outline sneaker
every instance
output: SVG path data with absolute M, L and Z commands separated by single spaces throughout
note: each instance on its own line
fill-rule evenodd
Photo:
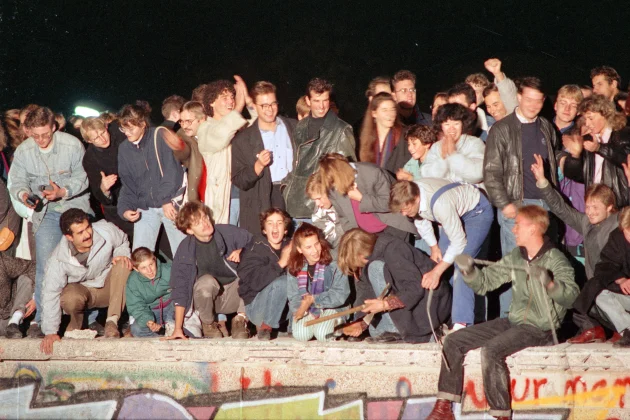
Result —
M 202 323 L 203 336 L 206 338 L 216 339 L 217 338 L 222 338 L 224 337 L 219 327 L 217 322 L 213 322 L 210 324 Z
M 391 332 L 387 332 L 375 337 L 367 337 L 365 340 L 366 343 L 393 343 L 402 342 L 403 338 L 400 334 Z
M 248 329 L 247 325 L 247 321 L 245 317 L 240 315 L 236 315 L 232 320 L 231 327 L 231 334 L 233 339 L 246 339 L 250 338 Z
M 42 338 L 45 336 L 44 335 L 41 330 L 39 324 L 33 323 L 31 323 L 27 331 L 27 337 L 32 338 Z
M 19 328 L 19 324 L 12 323 L 8 325 L 6 329 L 6 337 L 10 339 L 22 339 L 23 335 Z
M 97 332 L 96 337 L 101 337 L 105 335 L 105 330 L 103 326 L 99 323 L 95 321 L 95 322 L 89 324 L 88 329 L 95 331 Z
M 120 338 L 120 334 L 117 323 L 115 323 L 112 321 L 107 321 L 105 325 L 104 332 L 104 337 L 107 338 Z
M 616 342 L 613 345 L 614 348 L 626 348 L 630 347 L 630 330 L 626 329 L 621 334 L 621 338 Z

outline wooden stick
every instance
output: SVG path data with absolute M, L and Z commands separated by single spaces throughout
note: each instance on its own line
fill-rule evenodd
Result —
M 309 326 L 314 325 L 333 319 L 340 317 L 358 312 L 364 309 L 367 306 L 364 304 L 341 312 L 318 318 L 314 320 L 308 321 L 305 324 L 305 326 Z M 382 299 L 386 296 L 392 286 L 388 282 L 377 299 Z M 363 319 L 369 325 L 374 315 L 375 314 L 369 314 Z M 365 318 L 369 318 L 367 320 Z
M 363 303 L 362 305 L 352 308 L 333 314 L 325 316 L 312 320 L 306 322 L 304 326 L 310 326 L 318 324 L 329 320 L 334 319 L 355 313 L 362 310 L 367 306 Z

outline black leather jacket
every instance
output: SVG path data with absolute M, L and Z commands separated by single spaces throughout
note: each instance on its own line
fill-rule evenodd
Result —
M 613 131 L 608 144 L 600 144 L 599 150 L 595 153 L 584 150 L 579 158 L 575 158 L 569 155 L 566 159 L 564 165 L 564 173 L 568 178 L 585 184 L 586 189 L 593 183 L 593 177 L 595 169 L 595 156 L 598 154 L 604 158 L 602 169 L 602 179 L 601 183 L 610 187 L 613 191 L 615 195 L 617 207 L 620 208 L 629 205 L 628 190 L 628 183 L 622 167 L 622 163 L 626 163 L 627 157 L 630 152 L 630 126 L 617 131 Z
M 309 218 L 314 214 L 310 199 L 305 192 L 306 183 L 309 176 L 317 170 L 320 157 L 328 153 L 339 153 L 345 156 L 351 161 L 356 161 L 355 146 L 355 140 L 351 126 L 342 120 L 333 112 L 329 111 L 325 117 L 323 124 L 315 138 L 308 140 L 308 126 L 311 116 L 307 117 L 298 122 L 295 131 L 293 149 L 293 169 L 283 182 L 284 187 L 283 192 L 287 212 L 294 218 Z
M 484 159 L 484 183 L 491 202 L 497 209 L 502 209 L 509 204 L 522 201 L 523 197 L 523 176 L 525 169 L 529 172 L 530 168 L 523 168 L 522 145 L 522 124 L 514 112 L 494 124 L 490 130 L 486 143 Z M 541 128 L 547 141 L 551 180 L 552 184 L 557 185 L 557 168 L 556 159 L 560 156 L 558 136 L 554 126 L 544 118 L 540 116 Z

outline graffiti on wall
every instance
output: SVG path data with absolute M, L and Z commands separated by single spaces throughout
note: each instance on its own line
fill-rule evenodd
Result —
M 141 372 L 131 379 L 113 375 L 79 374 L 62 378 L 59 373 L 50 373 L 46 381 L 34 366 L 20 365 L 12 378 L 0 380 L 0 418 L 40 419 L 49 418 L 108 418 L 140 419 L 149 418 L 193 419 L 291 419 L 295 418 L 322 419 L 411 419 L 426 418 L 436 400 L 434 395 L 413 395 L 412 383 L 404 377 L 399 378 L 393 398 L 370 398 L 364 393 L 331 393 L 337 385 L 332 377 L 320 386 L 286 386 L 273 380 L 271 371 L 265 370 L 263 374 L 264 387 L 250 387 L 251 382 L 241 381 L 240 389 L 226 392 L 213 392 L 210 377 L 206 383 L 198 378 L 186 379 L 184 374 L 165 378 L 170 382 L 172 393 L 153 389 L 152 378 Z M 594 380 L 577 376 L 567 379 L 559 395 L 549 393 L 550 379 L 521 377 L 512 380 L 514 419 L 566 419 L 574 417 L 605 419 L 614 419 L 619 410 L 625 408 L 625 395 L 630 382 L 630 377 Z M 478 419 L 489 418 L 485 413 L 487 406 L 482 387 L 469 379 L 464 386 L 466 411 L 459 405 L 455 405 L 456 419 Z

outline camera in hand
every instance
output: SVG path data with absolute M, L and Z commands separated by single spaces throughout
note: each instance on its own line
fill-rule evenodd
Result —
M 39 187 L 39 191 L 51 191 L 53 190 L 53 186 L 49 185 L 40 185 Z
M 43 208 L 43 202 L 41 198 L 35 194 L 31 194 L 26 198 L 25 202 L 30 206 L 34 206 L 34 211 L 36 212 L 40 212 Z

